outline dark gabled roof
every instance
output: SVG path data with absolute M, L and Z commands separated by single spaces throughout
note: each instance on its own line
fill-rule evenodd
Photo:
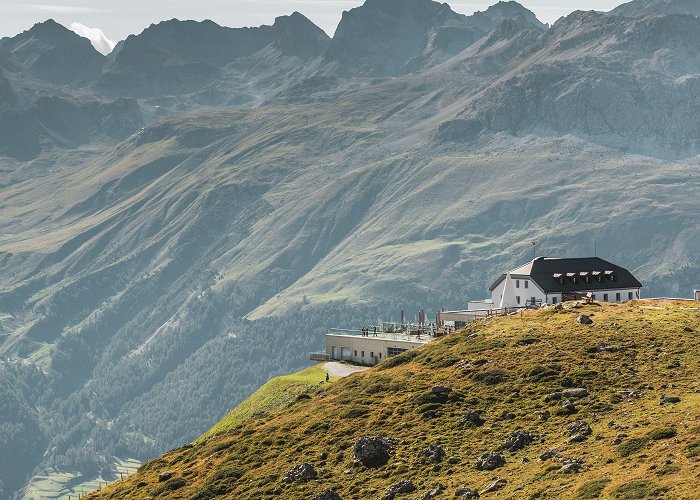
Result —
M 606 289 L 641 288 L 642 284 L 628 270 L 597 257 L 581 258 L 555 258 L 539 257 L 511 271 L 510 275 L 523 276 L 528 276 L 546 293 L 584 292 Z M 490 291 L 494 290 L 506 275 L 504 274 L 491 286 Z

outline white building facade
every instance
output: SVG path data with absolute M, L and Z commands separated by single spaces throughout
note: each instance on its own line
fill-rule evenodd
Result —
M 628 270 L 599 258 L 577 258 L 563 259 L 540 257 L 501 276 L 490 286 L 491 298 L 484 301 L 469 303 L 469 309 L 476 309 L 482 306 L 486 309 L 537 307 L 547 304 L 553 305 L 563 301 L 586 297 L 603 302 L 620 302 L 639 299 L 642 285 Z

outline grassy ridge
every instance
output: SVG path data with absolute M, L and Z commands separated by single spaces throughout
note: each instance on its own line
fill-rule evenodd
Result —
M 691 303 L 642 302 L 621 305 L 596 304 L 558 311 L 550 309 L 482 322 L 418 350 L 393 358 L 374 369 L 313 390 L 310 399 L 299 399 L 262 419 L 251 419 L 191 445 L 172 451 L 142 466 L 138 473 L 95 494 L 90 498 L 310 498 L 331 486 L 344 498 L 379 498 L 390 485 L 405 478 L 413 481 L 420 495 L 441 483 L 447 487 L 442 496 L 450 499 L 460 485 L 482 490 L 499 477 L 508 482 L 493 498 L 696 498 L 700 493 L 697 485 L 700 442 L 700 383 L 697 378 L 700 361 L 700 310 Z M 355 463 L 352 449 L 357 438 L 380 435 L 397 440 L 388 465 L 372 470 Z M 526 429 L 535 440 L 518 451 L 501 451 L 506 465 L 493 471 L 478 471 L 474 464 L 482 453 L 499 449 L 512 431 Z M 312 463 L 319 477 L 306 483 L 283 484 L 282 479 L 294 464 Z M 446 458 L 436 465 L 421 458 L 420 453 L 433 442 L 444 447 Z M 581 441 L 572 440 L 567 425 L 577 420 L 584 420 L 592 429 Z M 589 395 L 571 399 L 569 406 L 551 395 L 567 388 L 585 388 Z M 479 410 L 484 421 L 482 426 L 466 425 L 464 417 L 470 410 Z M 436 397 L 432 389 L 436 384 L 452 388 L 447 397 Z M 580 472 L 564 473 L 561 467 L 574 460 L 580 463 Z M 595 325 L 588 327 L 576 322 L 581 313 L 591 315 Z M 159 473 L 172 471 L 172 478 L 159 482 Z M 678 397 L 670 402 L 660 405 L 663 397 Z M 541 456 L 549 450 L 557 450 L 551 458 Z
M 234 428 L 253 418 L 261 418 L 277 410 L 281 410 L 296 400 L 300 395 L 309 393 L 325 379 L 325 372 L 321 364 L 317 364 L 294 374 L 275 377 L 266 383 L 259 389 L 236 407 L 213 427 L 199 438 L 196 442 L 201 442 L 211 437 Z M 331 377 L 331 381 L 335 381 L 336 377 Z

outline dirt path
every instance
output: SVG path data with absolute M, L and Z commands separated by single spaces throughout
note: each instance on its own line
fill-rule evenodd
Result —
M 323 365 L 324 370 L 332 376 L 341 377 L 345 377 L 354 373 L 364 371 L 370 368 L 366 367 L 354 366 L 345 364 L 337 362 L 328 362 Z

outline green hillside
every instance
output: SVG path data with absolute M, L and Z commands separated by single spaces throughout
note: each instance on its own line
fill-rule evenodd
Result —
M 700 454 L 700 386 L 696 375 L 700 366 L 700 308 L 696 303 L 644 301 L 625 304 L 566 305 L 563 309 L 550 308 L 477 323 L 457 333 L 387 361 L 373 369 L 312 390 L 309 398 L 296 398 L 285 407 L 258 419 L 238 418 L 239 425 L 228 424 L 197 441 L 144 464 L 137 473 L 89 498 L 314 498 L 367 498 L 399 498 L 406 492 L 411 498 L 449 498 L 467 493 L 466 487 L 495 498 L 697 498 L 697 465 Z M 378 447 L 388 446 L 389 456 L 356 456 L 355 449 L 360 437 L 381 437 Z M 577 321 L 580 314 L 590 315 L 594 325 L 584 326 Z
M 251 419 L 262 418 L 275 411 L 283 409 L 299 398 L 313 392 L 316 387 L 325 382 L 325 372 L 322 365 L 315 365 L 294 374 L 276 377 L 267 382 L 249 397 L 238 405 L 226 416 L 196 441 L 203 441 L 213 436 L 232 429 Z M 336 377 L 331 377 L 330 382 L 336 381 Z

